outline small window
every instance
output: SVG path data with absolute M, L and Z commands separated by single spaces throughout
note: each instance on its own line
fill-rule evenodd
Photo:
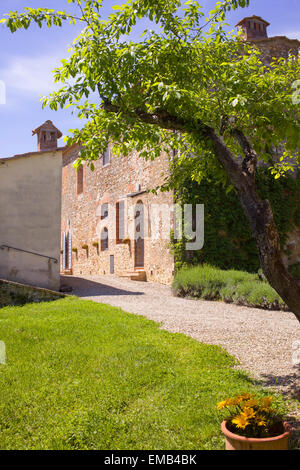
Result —
M 101 206 L 101 220 L 108 218 L 108 203 L 106 203 Z
M 107 251 L 108 249 L 108 230 L 106 227 L 102 229 L 101 236 L 101 251 Z
M 104 153 L 103 154 L 103 166 L 105 166 L 109 164 L 110 162 L 110 147 L 108 144 L 108 146 Z
M 54 142 L 56 137 L 56 136 L 55 132 L 51 132 L 50 139 L 53 143 Z
M 116 204 L 116 239 L 117 243 L 118 243 L 122 242 L 125 237 L 125 208 L 124 201 L 121 201 Z
M 77 171 L 77 195 L 79 195 L 83 193 L 83 183 L 84 173 L 83 166 L 81 166 Z

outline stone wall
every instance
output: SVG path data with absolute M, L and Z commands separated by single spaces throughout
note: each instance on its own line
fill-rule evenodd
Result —
M 103 166 L 102 158 L 95 162 L 95 170 L 91 171 L 86 165 L 83 171 L 83 190 L 82 194 L 77 194 L 77 173 L 73 166 L 74 161 L 78 156 L 78 148 L 74 146 L 65 151 L 63 157 L 62 200 L 62 232 L 72 234 L 72 271 L 74 275 L 85 275 L 110 274 L 111 255 L 114 257 L 114 275 L 125 275 L 135 270 L 135 248 L 134 237 L 130 228 L 134 222 L 134 208 L 137 202 L 142 202 L 145 212 L 144 269 L 147 279 L 164 283 L 170 283 L 174 273 L 174 259 L 169 250 L 169 233 L 164 237 L 159 233 L 153 233 L 153 227 L 148 222 L 151 217 L 153 205 L 162 204 L 173 205 L 173 193 L 160 193 L 156 195 L 148 191 L 162 184 L 164 177 L 169 173 L 169 155 L 163 154 L 154 161 L 147 161 L 139 157 L 137 153 L 133 153 L 128 157 L 111 155 L 111 160 L 108 165 Z M 126 218 L 128 225 L 121 243 L 117 240 L 115 223 L 116 217 L 115 209 L 116 203 L 121 201 L 124 203 Z M 101 227 L 109 228 L 109 243 L 108 250 L 102 252 L 100 239 Z M 101 220 L 101 208 L 104 204 L 108 204 L 109 212 L 106 220 Z
M 288 58 L 290 54 L 297 56 L 299 52 L 300 45 L 300 41 L 296 39 L 290 39 L 284 36 L 274 36 L 276 37 L 265 38 L 267 39 L 257 40 L 251 41 L 251 43 L 257 46 L 260 50 L 262 54 L 261 59 L 265 64 L 270 64 L 273 60 L 273 58 Z
M 12 306 L 23 305 L 27 303 L 51 301 L 66 297 L 61 293 L 39 288 L 34 287 L 11 282 L 10 281 L 0 280 L 0 308 L 7 306 Z

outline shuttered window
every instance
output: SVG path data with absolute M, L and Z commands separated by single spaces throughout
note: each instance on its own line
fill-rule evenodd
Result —
M 83 181 L 84 173 L 83 166 L 81 166 L 77 171 L 77 195 L 78 195 L 83 193 Z
M 64 232 L 62 234 L 62 242 L 63 246 L 62 255 L 62 269 L 64 270 L 68 269 L 72 269 L 72 235 L 69 231 L 68 233 Z
M 125 208 L 124 201 L 121 201 L 116 204 L 116 239 L 117 243 L 119 243 L 124 239 L 125 235 Z

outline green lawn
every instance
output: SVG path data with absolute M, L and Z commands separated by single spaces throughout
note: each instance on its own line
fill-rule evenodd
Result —
M 223 449 L 223 439 L 219 430 L 221 416 L 216 410 L 216 403 L 229 395 L 255 388 L 245 374 L 232 369 L 235 360 L 218 347 L 201 344 L 181 334 L 171 334 L 160 329 L 156 323 L 109 306 L 71 298 L 53 302 L 0 309 L 0 340 L 5 341 L 7 353 L 7 364 L 0 367 L 0 449 Z

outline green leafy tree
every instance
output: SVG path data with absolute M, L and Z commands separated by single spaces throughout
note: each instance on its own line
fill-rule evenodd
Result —
M 83 26 L 82 32 L 74 41 L 67 57 L 54 73 L 55 81 L 63 83 L 62 88 L 43 100 L 53 110 L 71 106 L 77 109 L 80 118 L 85 118 L 87 123 L 80 129 L 75 129 L 68 142 L 83 145 L 77 166 L 85 159 L 93 169 L 93 163 L 106 147 L 109 140 L 114 142 L 114 153 L 125 154 L 136 148 L 142 157 L 153 159 L 163 151 L 178 150 L 173 173 L 166 187 L 177 187 L 187 174 L 199 182 L 208 170 L 235 190 L 252 229 L 257 244 L 262 268 L 269 282 L 300 320 L 300 289 L 298 281 L 289 274 L 282 260 L 279 237 L 269 201 L 259 199 L 255 178 L 258 161 L 270 162 L 274 148 L 282 147 L 282 158 L 271 167 L 276 179 L 289 170 L 293 170 L 299 161 L 299 100 L 295 99 L 300 73 L 299 57 L 274 61 L 271 67 L 262 64 L 259 52 L 232 33 L 226 33 L 225 14 L 230 10 L 248 6 L 250 0 L 225 0 L 217 2 L 215 9 L 206 18 L 198 1 L 190 0 L 183 4 L 180 0 L 130 0 L 122 6 L 115 6 L 107 20 L 101 16 L 102 0 L 66 0 L 78 6 L 78 15 L 41 8 L 37 9 L 27 8 L 23 13 L 11 12 L 2 20 L 12 32 L 22 28 L 27 29 L 34 22 L 39 25 L 60 26 L 65 22 L 80 22 Z M 138 40 L 131 40 L 137 23 L 145 18 L 154 24 L 154 30 L 147 29 Z

